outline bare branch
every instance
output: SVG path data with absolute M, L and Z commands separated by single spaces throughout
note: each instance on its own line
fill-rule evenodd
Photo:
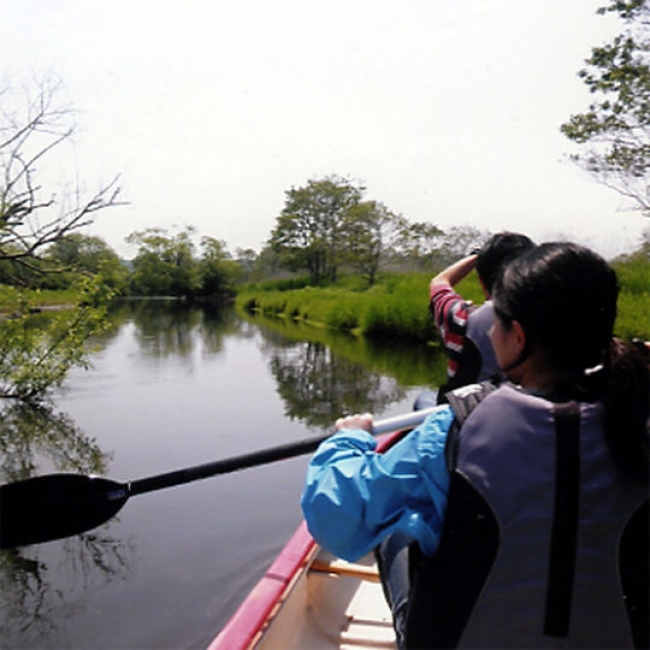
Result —
M 41 184 L 37 182 L 37 167 L 51 159 L 51 155 L 67 141 L 71 140 L 76 131 L 75 114 L 72 108 L 60 101 L 61 84 L 55 80 L 48 79 L 36 84 L 35 91 L 6 88 L 0 90 L 0 166 L 2 170 L 0 189 L 0 259 L 22 260 L 24 264 L 28 258 L 41 259 L 41 252 L 62 237 L 91 224 L 99 210 L 125 204 L 118 200 L 120 191 L 118 175 L 88 198 L 88 194 L 77 182 L 72 189 L 63 187 L 57 192 L 45 192 Z

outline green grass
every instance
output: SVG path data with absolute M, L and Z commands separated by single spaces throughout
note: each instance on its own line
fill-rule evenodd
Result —
M 324 288 L 308 287 L 291 291 L 261 290 L 257 287 L 244 290 L 238 294 L 236 304 L 240 308 L 259 312 L 266 316 L 275 316 L 304 321 L 334 330 L 362 333 L 377 339 L 399 338 L 426 341 L 432 340 L 435 334 L 428 311 L 428 275 L 386 275 L 380 282 L 368 289 L 360 290 L 359 283 L 344 279 L 341 284 Z
M 365 335 L 376 340 L 409 340 L 417 342 L 436 342 L 437 336 L 428 309 L 428 289 L 430 274 L 382 274 L 375 285 L 368 288 L 359 276 L 350 275 L 342 278 L 334 285 L 321 288 L 306 286 L 306 278 L 300 278 L 257 284 L 241 289 L 236 299 L 236 305 L 241 310 L 259 312 L 266 316 L 276 317 L 308 323 L 316 327 Z M 635 336 L 650 341 L 650 259 L 635 255 L 613 262 L 621 287 L 615 333 L 626 340 Z M 32 291 L 21 294 L 14 288 L 0 285 L 0 312 L 12 311 L 25 299 L 33 306 L 77 304 L 80 295 L 77 290 L 57 291 Z M 473 273 L 457 286 L 459 293 L 477 304 L 483 303 L 483 293 Z
M 339 331 L 348 331 L 380 340 L 398 339 L 419 342 L 435 342 L 437 337 L 428 308 L 428 288 L 430 276 L 426 274 L 385 274 L 370 288 L 364 288 L 359 279 L 353 276 L 344 278 L 335 285 L 324 288 L 305 287 L 284 291 L 274 286 L 259 285 L 242 289 L 235 302 L 240 309 L 259 312 L 266 316 L 285 318 Z M 615 333 L 625 339 L 637 337 L 650 341 L 650 259 L 631 258 L 614 263 L 621 287 Z M 476 277 L 473 275 L 460 282 L 457 288 L 460 294 L 479 305 L 485 298 Z
M 618 315 L 615 326 L 616 334 L 625 339 L 636 337 L 646 340 L 650 340 L 650 259 L 637 254 L 620 261 L 615 261 L 612 265 L 616 271 L 621 289 L 618 304 Z
M 77 289 L 61 290 L 19 290 L 14 287 L 4 285 L 0 285 L 0 312 L 14 312 L 22 306 L 27 305 L 34 307 L 40 307 L 66 305 L 77 305 L 80 299 L 80 293 Z

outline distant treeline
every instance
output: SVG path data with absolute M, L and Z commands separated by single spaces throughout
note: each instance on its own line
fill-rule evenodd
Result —
M 230 299 L 245 285 L 276 280 L 291 286 L 300 283 L 321 288 L 334 285 L 342 278 L 355 276 L 365 290 L 372 287 L 387 273 L 434 273 L 481 245 L 492 233 L 462 224 L 444 231 L 430 222 L 413 222 L 391 211 L 379 201 L 364 199 L 365 188 L 337 176 L 309 180 L 305 186 L 288 190 L 284 207 L 262 250 L 240 249 L 231 254 L 225 241 L 213 236 L 199 237 L 191 225 L 173 234 L 159 227 L 131 233 L 125 240 L 138 250 L 132 260 L 124 261 L 102 238 L 75 231 L 58 234 L 45 249 L 22 249 L 19 243 L 7 244 L 0 252 L 0 285 L 43 290 L 68 290 L 75 287 L 80 277 L 92 275 L 116 295 L 143 296 L 165 296 L 217 300 Z M 635 253 L 620 260 L 627 275 L 631 277 L 634 260 L 647 261 L 650 255 L 650 229 Z

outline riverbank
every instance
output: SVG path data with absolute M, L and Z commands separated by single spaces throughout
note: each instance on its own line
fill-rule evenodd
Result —
M 13 313 L 21 310 L 21 308 L 27 307 L 29 311 L 36 312 L 45 310 L 58 309 L 67 307 L 71 307 L 78 304 L 82 293 L 75 289 L 61 290 L 18 290 L 17 288 L 5 285 L 0 285 L 0 313 Z
M 296 289 L 296 281 L 261 283 L 240 288 L 235 301 L 238 309 L 271 317 L 306 322 L 312 326 L 361 335 L 376 339 L 401 340 L 437 345 L 438 337 L 428 311 L 428 286 L 431 275 L 422 273 L 406 274 L 382 274 L 375 285 L 367 287 L 360 278 L 352 276 L 343 278 L 332 286 L 321 288 L 305 286 Z M 620 281 L 619 312 L 615 327 L 615 334 L 625 339 L 638 338 L 650 341 L 650 259 L 638 256 L 612 262 Z M 32 309 L 41 310 L 57 306 L 78 304 L 80 297 L 79 290 L 53 291 L 33 291 L 20 295 L 15 288 L 0 285 L 0 313 L 13 313 L 26 301 Z M 476 278 L 472 275 L 458 285 L 459 293 L 479 305 L 484 299 Z
M 333 286 L 322 288 L 308 287 L 284 290 L 276 283 L 252 285 L 240 290 L 236 299 L 236 307 L 249 312 L 258 312 L 268 316 L 307 322 L 314 326 L 340 331 L 346 331 L 372 338 L 409 340 L 437 346 L 438 337 L 428 310 L 428 287 L 431 275 L 425 274 L 396 274 L 381 276 L 376 284 L 369 288 L 362 286 L 357 278 L 344 278 Z M 650 259 L 614 262 L 621 286 L 618 315 L 615 326 L 615 334 L 623 339 L 639 338 L 650 341 Z M 478 281 L 472 276 L 462 281 L 457 287 L 460 294 L 479 305 L 484 299 Z
M 381 339 L 400 339 L 426 343 L 435 343 L 435 331 L 427 307 L 427 288 L 429 279 L 425 274 L 384 275 L 375 285 L 369 288 L 363 287 L 352 278 L 343 279 L 334 286 L 322 288 L 309 287 L 287 290 L 275 289 L 273 284 L 258 285 L 241 290 L 236 297 L 236 307 L 251 312 L 259 312 L 266 316 L 286 318 L 337 331 L 345 331 Z

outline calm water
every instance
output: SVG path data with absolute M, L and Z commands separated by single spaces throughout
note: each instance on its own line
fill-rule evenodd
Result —
M 77 370 L 44 408 L 36 411 L 13 404 L 0 405 L 0 483 L 51 472 L 69 471 L 100 474 L 117 481 L 128 481 L 326 433 L 340 414 L 367 410 L 382 418 L 409 411 L 415 395 L 442 366 L 432 350 L 374 346 L 348 337 L 335 337 L 279 323 L 264 324 L 239 318 L 233 311 L 200 310 L 162 301 L 126 303 L 113 312 L 114 329 L 99 342 L 91 371 Z M 0 553 L 0 644 L 1 648 L 204 648 L 227 620 L 294 531 L 301 518 L 298 501 L 307 462 L 306 456 L 133 497 L 113 519 L 98 529 L 71 538 Z

